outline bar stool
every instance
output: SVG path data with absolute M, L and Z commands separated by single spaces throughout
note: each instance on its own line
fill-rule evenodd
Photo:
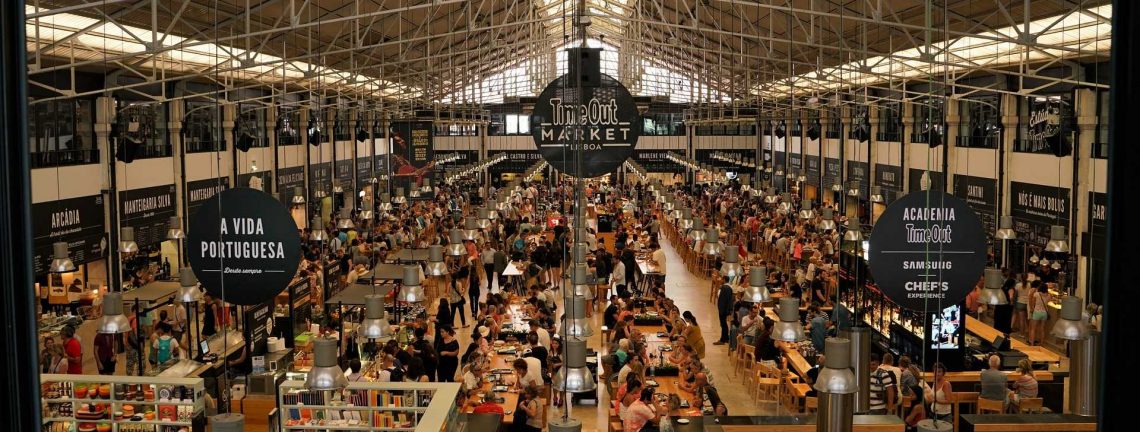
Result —
M 1004 412 L 1004 402 L 1000 400 L 996 400 L 979 397 L 977 403 L 977 412 L 980 414 L 992 413 L 993 414 L 1000 414 Z

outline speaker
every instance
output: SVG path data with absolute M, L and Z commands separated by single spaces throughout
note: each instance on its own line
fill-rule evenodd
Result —
M 568 67 L 568 71 L 572 86 L 580 85 L 583 87 L 600 86 L 602 80 L 602 76 L 600 68 L 600 62 L 601 48 L 590 48 L 576 47 L 567 49 Z
M 1010 342 L 1005 335 L 999 335 L 992 341 L 993 349 L 997 351 L 1010 351 Z

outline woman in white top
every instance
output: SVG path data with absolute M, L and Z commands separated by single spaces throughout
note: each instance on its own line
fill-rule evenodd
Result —
M 1030 294 L 1030 285 L 1028 279 L 1028 273 L 1021 273 L 1019 279 L 1014 288 L 1017 296 L 1014 313 L 1014 326 L 1018 331 L 1027 332 L 1028 321 L 1028 306 Z
M 946 379 L 945 375 L 946 371 L 945 367 L 942 363 L 938 362 L 933 365 L 934 377 L 934 382 L 933 395 L 927 395 L 927 401 L 932 403 L 932 411 L 936 420 L 949 421 L 952 414 L 952 404 L 954 400 L 954 395 L 950 384 Z

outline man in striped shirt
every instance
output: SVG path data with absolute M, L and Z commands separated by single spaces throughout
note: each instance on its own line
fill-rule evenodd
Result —
M 871 369 L 869 382 L 870 404 L 870 414 L 886 414 L 892 410 L 894 406 L 897 393 L 897 383 L 893 374 L 887 369 L 880 367 L 880 358 L 878 354 L 872 353 L 870 357 L 870 369 Z

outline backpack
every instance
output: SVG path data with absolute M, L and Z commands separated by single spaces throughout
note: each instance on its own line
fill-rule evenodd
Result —
M 520 252 L 524 250 L 525 246 L 525 240 L 520 237 L 519 237 L 515 239 L 513 243 L 513 247 L 515 251 Z
M 160 364 L 164 363 L 170 359 L 172 354 L 172 346 L 171 346 L 173 339 L 171 338 L 158 338 L 157 341 L 158 345 L 156 352 L 157 363 Z

